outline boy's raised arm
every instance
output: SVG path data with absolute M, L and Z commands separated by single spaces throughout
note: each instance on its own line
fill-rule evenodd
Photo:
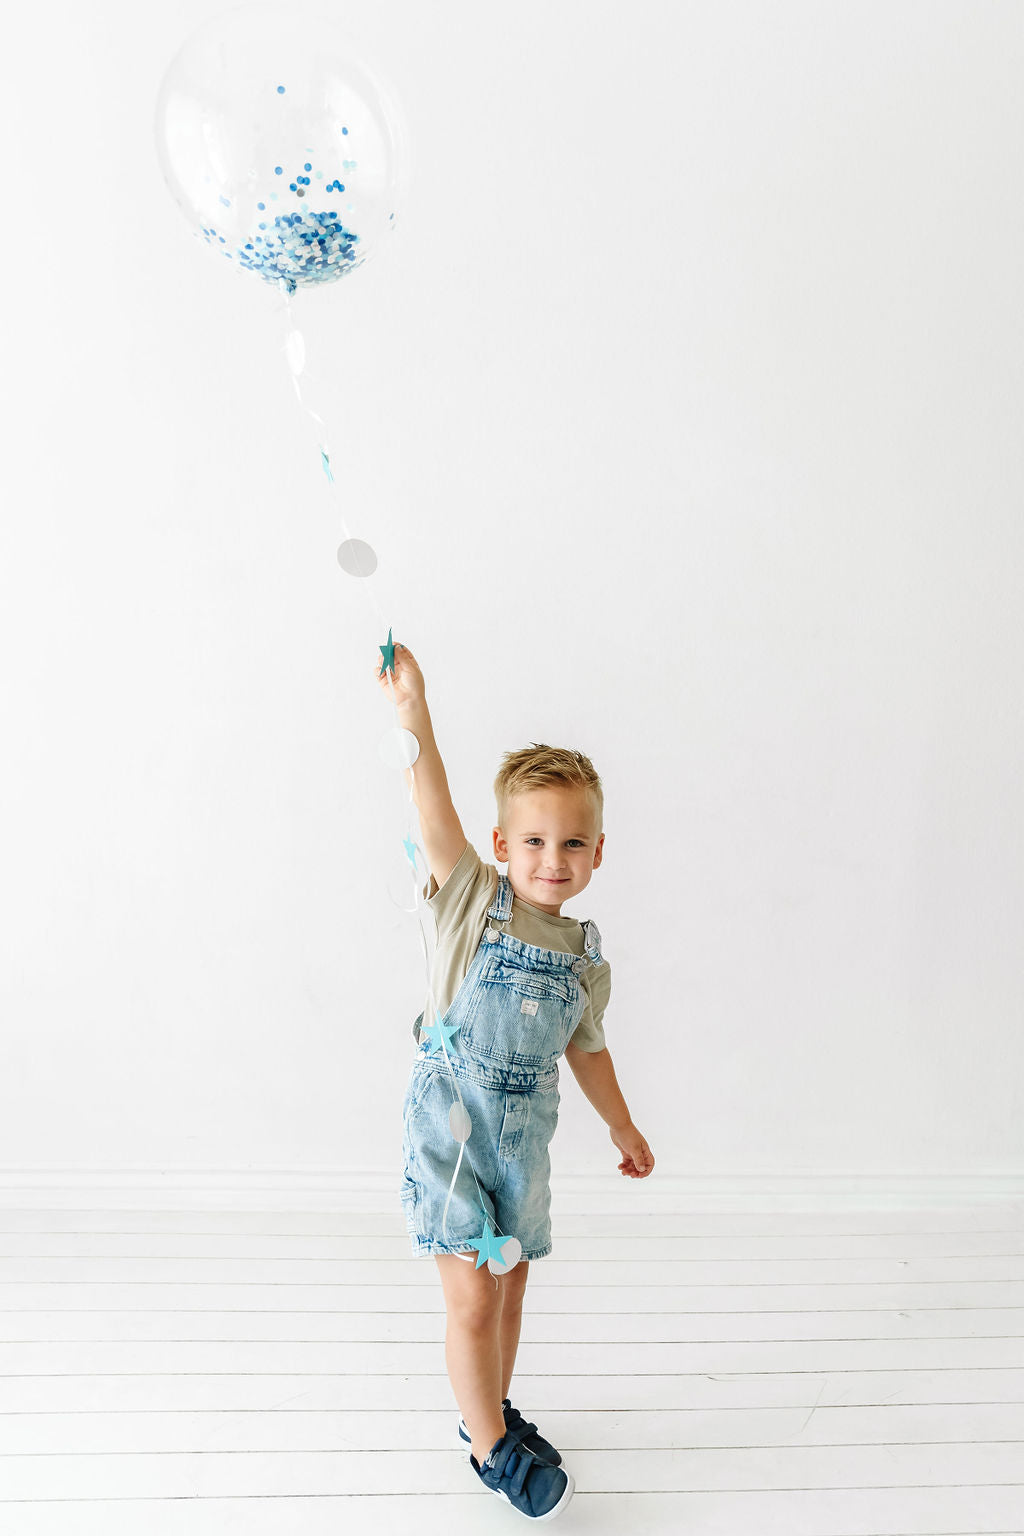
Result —
M 431 871 L 439 887 L 444 884 L 467 846 L 467 839 L 453 804 L 445 770 L 436 742 L 425 696 L 425 686 L 421 670 L 407 647 L 396 643 L 394 675 L 390 682 L 386 676 L 379 676 L 379 685 L 389 696 L 393 687 L 399 725 L 417 737 L 419 753 L 412 768 L 404 770 L 407 784 L 411 785 L 414 802 L 418 809 L 423 840 Z M 379 675 L 381 662 L 378 657 L 374 672 Z

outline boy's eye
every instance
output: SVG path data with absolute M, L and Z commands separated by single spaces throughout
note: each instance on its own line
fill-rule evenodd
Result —
M 569 839 L 568 842 L 579 844 L 579 846 L 583 846 L 581 839 Z M 528 844 L 541 839 L 533 837 L 526 840 Z

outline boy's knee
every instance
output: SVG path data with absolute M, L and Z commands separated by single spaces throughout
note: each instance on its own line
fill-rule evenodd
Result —
M 450 1299 L 448 1307 L 449 1320 L 466 1331 L 486 1336 L 495 1331 L 501 1311 L 502 1300 L 501 1291 L 493 1287 L 482 1286 L 470 1287 L 456 1292 Z

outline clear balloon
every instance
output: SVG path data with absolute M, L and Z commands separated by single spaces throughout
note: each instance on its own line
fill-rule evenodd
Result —
M 167 69 L 158 94 L 155 129 L 161 168 L 175 197 L 204 240 L 234 262 L 287 291 L 335 280 L 363 263 L 388 238 L 410 177 L 409 141 L 397 98 L 363 60 L 360 46 L 327 12 L 299 5 L 251 4 L 229 11 L 202 26 L 188 38 Z

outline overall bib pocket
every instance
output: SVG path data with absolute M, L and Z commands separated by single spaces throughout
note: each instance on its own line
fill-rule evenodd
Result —
M 580 996 L 579 984 L 574 974 L 564 967 L 517 963 L 516 957 L 505 951 L 487 953 L 479 970 L 471 1008 L 459 1034 L 468 1050 L 506 1065 L 543 1069 L 562 1054 L 570 1036 Z

